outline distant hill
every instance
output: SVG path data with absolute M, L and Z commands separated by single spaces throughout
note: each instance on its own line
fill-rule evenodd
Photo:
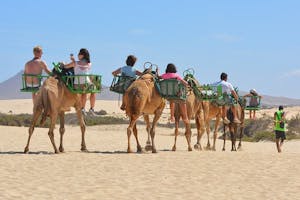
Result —
M 22 81 L 21 79 L 23 72 L 22 70 L 15 75 L 7 80 L 1 83 L 0 84 L 0 100 L 9 99 L 24 99 L 31 98 L 31 94 L 26 92 L 20 92 L 20 88 L 22 87 Z M 276 97 L 267 95 L 263 95 L 262 104 L 265 107 L 271 107 L 280 105 L 291 106 L 299 106 L 300 104 L 300 99 L 295 99 L 283 97 Z M 107 86 L 103 86 L 103 89 L 101 93 L 97 95 L 97 99 L 104 100 L 117 100 L 120 98 L 118 94 L 111 92 Z M 246 92 L 241 91 L 242 96 Z
M 22 87 L 22 77 L 23 71 L 21 71 L 12 77 L 1 83 L 0 84 L 0 100 L 15 99 L 26 99 L 31 98 L 31 93 L 27 92 L 20 92 L 20 88 Z M 117 100 L 119 99 L 119 95 L 113 92 L 111 92 L 107 86 L 103 86 L 103 89 L 101 93 L 99 94 L 97 94 L 97 99 L 104 100 Z

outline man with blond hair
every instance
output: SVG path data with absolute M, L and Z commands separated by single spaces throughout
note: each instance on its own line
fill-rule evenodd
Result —
M 39 75 L 41 75 L 43 71 L 43 70 L 48 74 L 49 74 L 50 76 L 51 72 L 48 68 L 46 62 L 41 59 L 43 52 L 41 47 L 39 46 L 37 46 L 33 48 L 33 50 L 34 58 L 26 63 L 25 65 L 24 74 Z M 31 88 L 36 88 L 40 87 L 40 79 L 37 77 L 30 76 L 26 76 L 25 80 L 26 84 L 26 87 Z M 33 104 L 35 101 L 36 95 L 37 94 L 33 92 L 32 95 Z

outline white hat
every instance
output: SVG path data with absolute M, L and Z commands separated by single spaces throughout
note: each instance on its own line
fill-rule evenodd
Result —
M 251 88 L 250 93 L 255 94 L 257 94 L 256 90 L 254 89 L 252 89 Z

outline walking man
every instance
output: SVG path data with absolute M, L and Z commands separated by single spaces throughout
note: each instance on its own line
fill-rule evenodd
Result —
M 285 131 L 286 131 L 285 114 L 283 110 L 283 106 L 279 106 L 279 110 L 274 113 L 274 129 L 276 137 L 276 146 L 279 154 L 280 153 L 281 153 L 282 150 L 281 150 L 283 143 L 286 138 Z

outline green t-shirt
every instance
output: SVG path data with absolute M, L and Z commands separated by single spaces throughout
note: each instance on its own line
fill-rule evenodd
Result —
M 282 110 L 278 110 L 280 111 L 276 111 L 275 114 L 276 118 L 276 122 L 274 128 L 274 130 L 282 131 L 286 131 L 286 124 L 284 119 L 284 128 L 281 128 L 280 125 L 280 121 L 284 113 Z

